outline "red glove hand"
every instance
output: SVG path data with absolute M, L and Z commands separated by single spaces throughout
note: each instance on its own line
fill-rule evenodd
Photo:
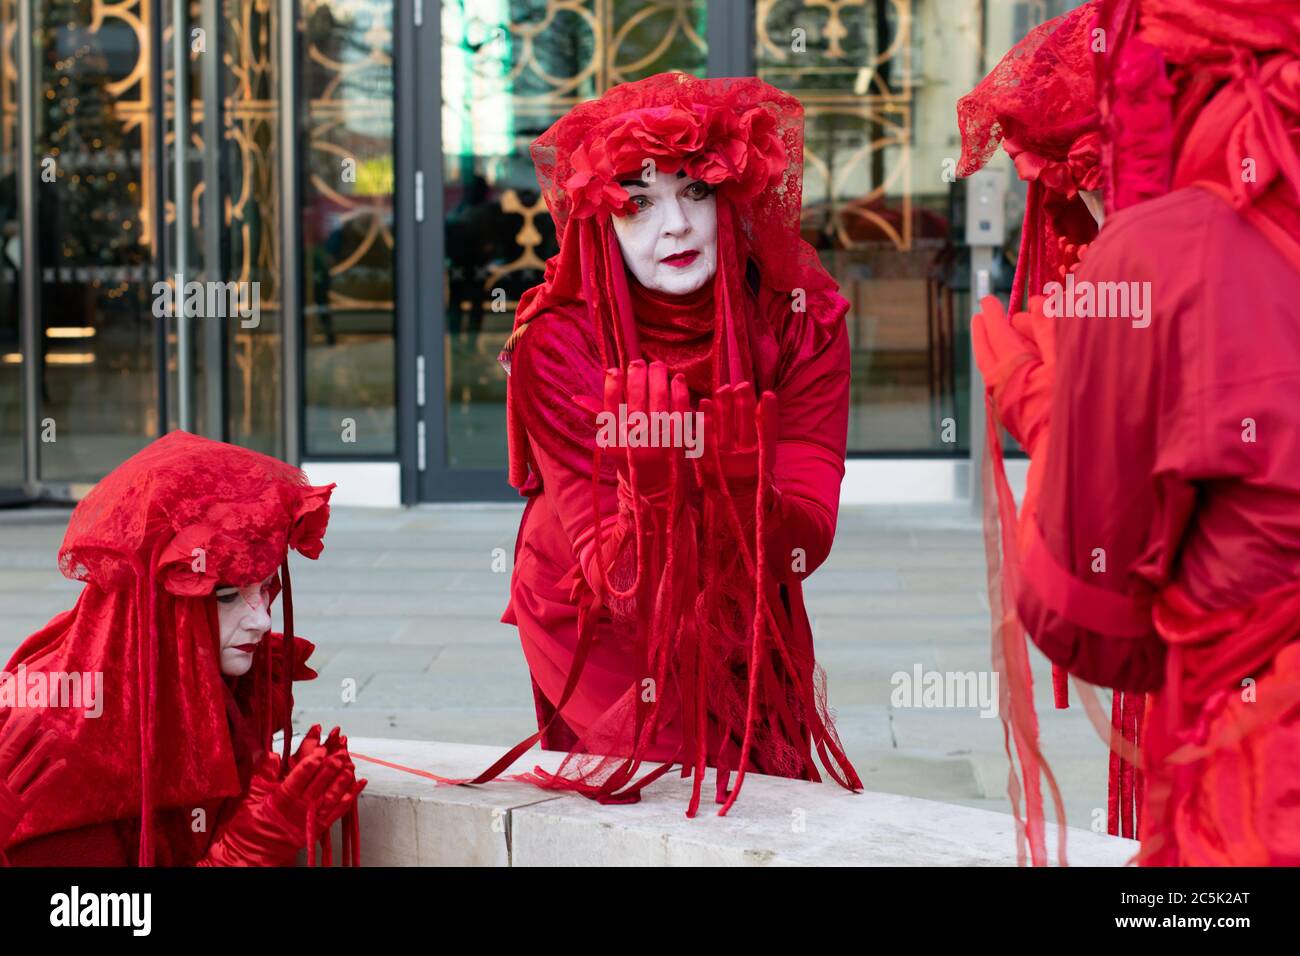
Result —
M 630 471 L 635 471 L 638 491 L 644 495 L 656 495 L 668 490 L 673 458 L 685 459 L 681 447 L 650 447 L 655 413 L 678 412 L 682 417 L 691 413 L 689 393 L 684 376 L 678 374 L 669 382 L 667 366 L 661 362 L 651 362 L 648 367 L 643 360 L 630 362 L 626 371 L 614 368 L 606 371 L 603 404 L 587 396 L 572 396 L 574 402 L 597 417 L 597 442 L 616 457 L 622 485 L 628 484 Z M 620 406 L 624 406 L 629 443 L 623 444 L 623 436 L 618 433 Z M 633 446 L 638 437 L 635 431 L 637 412 L 645 417 L 645 428 L 639 431 L 645 441 Z
M 284 780 L 278 780 L 280 760 L 273 752 L 266 755 L 256 770 L 248 793 L 233 817 L 222 828 L 199 866 L 281 866 L 291 862 L 299 849 L 317 839 L 352 807 L 367 781 L 356 781 L 350 758 L 343 749 L 329 755 L 324 746 L 317 745 L 299 759 Z
M 697 462 L 700 483 L 707 493 L 718 494 L 725 486 L 733 497 L 752 498 L 757 491 L 759 479 L 759 441 L 766 447 L 769 470 L 773 461 L 777 428 L 777 399 L 773 392 L 765 391 L 757 408 L 752 383 L 744 382 L 736 386 L 723 386 L 715 391 L 713 399 L 702 399 L 700 408 L 704 422 L 703 453 Z
M 291 771 L 304 758 L 315 752 L 322 752 L 331 755 L 342 752 L 350 761 L 350 755 L 347 754 L 346 737 L 341 736 L 341 728 L 335 727 L 331 732 L 323 745 L 320 739 L 322 729 L 321 725 L 313 725 L 304 735 L 294 755 L 290 757 L 289 764 Z
M 1056 361 L 1055 320 L 1045 315 L 1042 296 L 1031 297 L 1029 312 L 1016 313 L 1009 321 L 999 300 L 991 295 L 981 300 L 982 311 L 972 318 L 972 337 L 976 361 L 984 378 L 986 388 L 992 395 L 999 420 L 1031 457 L 1046 447 L 1051 397 Z
M 42 729 L 36 715 L 7 721 L 0 731 L 0 851 L 4 848 L 21 821 L 29 800 L 39 786 L 66 765 L 66 759 L 52 760 L 57 748 L 58 735 L 51 730 Z

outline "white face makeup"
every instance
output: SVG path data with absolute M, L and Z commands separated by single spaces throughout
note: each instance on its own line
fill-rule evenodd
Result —
M 1079 194 L 1085 205 L 1096 222 L 1099 228 L 1104 224 L 1104 200 L 1100 190 L 1080 190 Z
M 638 208 L 635 213 L 611 218 L 625 263 L 636 279 L 649 289 L 673 295 L 685 295 L 698 290 L 715 275 L 717 254 L 717 217 L 714 190 L 705 183 L 686 176 L 659 173 L 652 183 L 637 179 L 620 181 Z
M 271 626 L 270 607 L 272 596 L 271 587 L 274 576 L 261 583 L 242 587 L 218 587 L 214 593 L 217 601 L 220 632 L 220 665 L 223 676 L 237 677 L 246 674 L 252 666 L 254 653 Z

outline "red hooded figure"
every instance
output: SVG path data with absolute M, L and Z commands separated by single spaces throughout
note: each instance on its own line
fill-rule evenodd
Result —
M 1108 219 L 1077 273 L 1080 307 L 1055 317 L 1056 363 L 1038 498 L 1012 536 L 1020 618 L 1045 655 L 1080 678 L 1125 692 L 1152 692 L 1145 707 L 1123 716 L 1123 734 L 1111 744 L 1143 767 L 1141 862 L 1158 865 L 1296 865 L 1300 860 L 1300 781 L 1293 769 L 1300 742 L 1300 661 L 1296 617 L 1300 602 L 1300 432 L 1295 425 L 1294 398 L 1300 388 L 1300 42 L 1300 7 L 1261 0 L 1105 0 L 1096 25 L 1106 41 L 1097 73 Z M 998 403 L 1013 434 L 1021 425 L 1010 403 Z M 1128 309 L 1098 311 L 1103 297 Z
M 313 559 L 322 552 L 332 487 L 310 487 L 301 471 L 268 456 L 176 431 L 150 444 L 102 480 L 74 511 L 58 558 L 63 574 L 86 584 L 77 604 L 21 644 L 0 679 L 0 847 L 13 865 L 284 865 L 321 840 L 329 857 L 328 828 L 344 817 L 345 862 L 357 859 L 355 803 L 360 790 L 345 743 L 335 732 L 322 744 L 316 727 L 290 756 L 292 681 L 316 677 L 305 663 L 314 645 L 294 635 L 287 555 L 291 549 Z M 224 676 L 218 601 L 240 600 L 250 588 L 266 606 L 283 589 L 285 630 L 233 651 L 251 656 L 241 677 Z M 72 676 L 101 687 L 101 700 L 73 706 L 35 688 L 55 688 Z M 270 752 L 275 731 L 286 733 L 283 757 Z M 40 759 L 45 768 L 33 784 L 33 762 Z
M 800 583 L 826 559 L 834 534 L 847 437 L 849 378 L 846 302 L 800 233 L 803 113 L 797 100 L 753 78 L 705 80 L 668 73 L 619 87 L 572 110 L 533 144 L 532 154 L 561 245 L 541 284 L 524 295 L 502 360 L 511 374 L 507 402 L 511 482 L 529 499 L 519 531 L 509 607 L 503 620 L 517 624 L 534 683 L 540 729 L 475 780 L 490 780 L 534 743 L 571 752 L 555 775 L 539 770 L 523 779 L 610 802 L 636 801 L 641 788 L 677 764 L 695 785 L 686 814 L 697 813 L 705 767 L 717 767 L 717 798 L 724 814 L 739 793 L 745 770 L 820 781 L 813 751 L 837 782 L 853 790 L 861 786 L 833 730 Z M 716 256 L 712 278 L 683 293 L 670 283 Z M 669 276 L 667 289 L 639 281 L 636 263 Z M 627 234 L 644 235 L 655 254 L 633 260 Z M 692 446 L 690 423 L 704 425 Z

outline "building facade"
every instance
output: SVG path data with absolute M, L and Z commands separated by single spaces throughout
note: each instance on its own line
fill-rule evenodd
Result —
M 93 0 L 0 0 L 0 501 L 78 498 L 100 477 L 157 435 L 177 426 L 304 464 L 315 481 L 340 480 L 340 500 L 377 503 L 505 499 L 505 374 L 495 358 L 512 326 L 514 306 L 557 248 L 527 145 L 570 107 L 617 84 L 671 69 L 707 76 L 756 75 L 799 96 L 807 112 L 803 230 L 849 299 L 853 370 L 848 498 L 862 501 L 966 496 L 980 404 L 971 405 L 968 323 L 972 284 L 1008 288 L 1022 202 L 1003 163 L 993 192 L 997 223 L 972 234 L 970 187 L 952 176 L 959 150 L 954 104 L 1026 29 L 1077 4 L 1060 0 Z

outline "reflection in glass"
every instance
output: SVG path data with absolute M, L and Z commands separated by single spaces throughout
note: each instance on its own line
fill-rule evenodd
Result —
M 302 160 L 304 164 L 302 213 L 305 341 L 306 455 L 396 454 L 393 108 L 393 3 L 376 0 L 305 0 L 303 5 Z
M 43 370 L 38 421 L 41 434 L 40 478 L 49 481 L 93 481 L 147 443 L 158 432 L 152 304 L 152 211 L 147 208 L 150 152 L 148 15 L 141 0 L 97 10 L 78 0 L 47 0 L 33 5 L 37 100 L 34 115 L 41 329 L 39 349 Z
M 222 220 L 217 233 L 223 248 L 224 280 L 258 284 L 259 322 L 252 329 L 233 319 L 228 323 L 227 429 L 231 442 L 272 455 L 284 456 L 281 385 L 282 349 L 281 343 L 279 147 L 280 122 L 277 44 L 280 5 L 251 0 L 228 0 L 224 7 L 222 47 L 225 65 L 221 71 L 224 140 Z
M 951 138 L 955 103 L 973 66 L 954 58 L 962 16 L 941 16 L 948 23 L 915 22 L 928 6 L 905 0 L 878 0 L 857 4 L 830 4 L 807 0 L 757 0 L 757 75 L 799 96 L 806 108 L 803 232 L 852 304 L 846 320 L 853 354 L 849 451 L 957 453 L 968 448 L 965 408 L 968 343 L 956 333 L 967 310 L 963 255 L 953 241 L 955 192 L 942 175 L 942 157 L 955 154 Z M 923 51 L 937 59 L 922 85 L 919 60 Z M 930 46 L 917 45 L 922 34 Z
M 505 469 L 505 374 L 495 359 L 511 330 L 519 295 L 541 280 L 545 259 L 558 251 L 552 225 L 540 195 L 527 146 L 574 104 L 600 95 L 612 85 L 675 69 L 703 75 L 707 58 L 705 0 L 589 0 L 565 4 L 543 0 L 449 0 L 442 4 L 442 62 L 446 299 L 445 361 L 447 461 L 452 468 Z
M 19 302 L 20 232 L 17 181 L 17 128 L 16 11 L 14 0 L 0 0 L 0 90 L 0 485 L 17 485 L 23 480 L 21 366 L 19 327 Z

